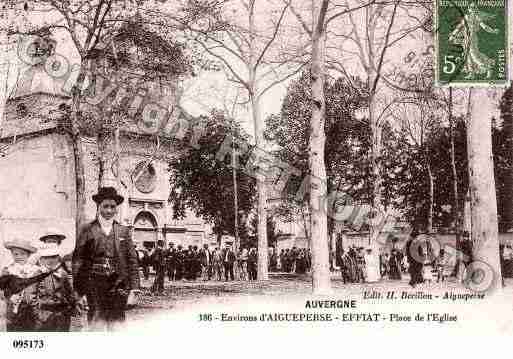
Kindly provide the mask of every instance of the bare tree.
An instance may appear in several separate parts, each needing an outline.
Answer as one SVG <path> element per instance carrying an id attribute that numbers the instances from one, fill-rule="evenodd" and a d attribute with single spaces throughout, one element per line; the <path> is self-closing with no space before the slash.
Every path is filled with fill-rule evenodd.
<path id="1" fill-rule="evenodd" d="M 4 3 L 0 9 L 0 136 L 2 131 L 5 112 L 5 108 L 8 97 L 8 84 L 12 67 L 10 56 L 11 45 L 15 42 L 12 38 L 14 31 L 19 25 L 21 14 L 24 11 L 22 2 L 15 0 L 9 0 Z M 0 149 L 0 155 L 2 150 Z"/>
<path id="2" fill-rule="evenodd" d="M 371 161 L 372 165 L 373 204 L 374 214 L 382 210 L 381 146 L 381 131 L 389 106 L 382 95 L 382 82 L 387 56 L 393 47 L 397 45 L 410 34 L 422 28 L 421 24 L 408 24 L 409 8 L 415 4 L 411 2 L 394 1 L 386 2 L 372 0 L 368 1 L 360 0 L 350 2 L 324 1 L 319 4 L 310 3 L 308 8 L 298 1 L 282 0 L 289 5 L 302 30 L 310 37 L 310 46 L 298 47 L 304 49 L 309 49 L 312 54 L 311 62 L 313 70 L 315 53 L 315 61 L 322 62 L 323 76 L 328 76 L 330 72 L 345 76 L 352 83 L 354 76 L 363 74 L 367 89 L 368 118 L 371 125 L 372 137 Z M 316 98 L 319 94 L 319 78 L 312 73 L 312 90 L 317 86 L 317 94 L 312 91 L 314 116 L 318 116 L 323 110 L 319 105 L 324 103 Z M 317 222 L 312 221 L 312 242 L 319 240 L 329 241 L 327 237 L 320 239 L 314 231 Z M 371 221 L 371 239 L 379 234 L 376 227 L 377 221 Z M 312 28 L 306 20 L 308 11 L 315 15 L 312 21 L 318 28 Z M 316 149 L 320 150 L 322 146 L 322 139 L 315 133 Z M 323 171 L 319 168 L 314 168 L 311 173 Z M 312 184 L 312 191 L 316 191 L 316 184 Z M 319 152 L 311 149 L 315 156 Z M 317 130 L 311 127 L 311 134 Z M 358 65 L 354 66 L 355 59 Z M 320 42 L 324 42 L 320 48 Z M 323 20 L 322 24 L 317 21 Z"/>
<path id="3" fill-rule="evenodd" d="M 255 145 L 259 152 L 263 150 L 265 146 L 263 134 L 262 99 L 273 87 L 285 81 L 299 72 L 304 65 L 296 65 L 284 60 L 277 63 L 270 55 L 275 50 L 282 32 L 282 26 L 288 10 L 287 4 L 277 8 L 272 2 L 258 2 L 254 0 L 239 0 L 231 3 L 233 14 L 229 15 L 226 10 L 216 17 L 208 17 L 202 27 L 199 21 L 194 25 L 182 23 L 183 27 L 189 34 L 189 38 L 199 45 L 202 50 L 221 63 L 228 75 L 228 79 L 245 92 L 246 100 L 239 103 L 241 105 L 249 104 L 254 130 Z M 251 164 L 254 168 L 254 174 L 257 179 L 258 247 L 258 279 L 263 280 L 268 279 L 268 245 L 266 233 L 267 229 L 267 202 L 265 178 L 265 159 L 256 157 Z M 175 17 L 168 15 L 175 22 Z"/>
<path id="4" fill-rule="evenodd" d="M 383 124 L 386 119 L 385 113 L 387 108 L 384 92 L 386 85 L 383 81 L 386 65 L 386 59 L 390 52 L 408 35 L 420 29 L 418 24 L 411 25 L 406 19 L 410 18 L 408 13 L 410 4 L 398 0 L 386 3 L 381 2 L 365 8 L 364 13 L 349 13 L 350 30 L 348 34 L 344 34 L 342 38 L 352 43 L 355 50 L 354 55 L 363 69 L 364 79 L 367 85 L 367 92 L 368 117 L 371 129 L 372 137 L 371 164 L 372 168 L 372 208 L 375 215 L 383 210 L 382 185 L 382 165 L 380 161 L 382 149 L 382 132 Z M 371 221 L 371 238 L 376 239 L 378 235 L 375 221 Z"/>
<path id="5" fill-rule="evenodd" d="M 292 12 L 305 32 L 309 35 L 311 50 L 310 65 L 312 100 L 312 115 L 310 123 L 309 154 L 309 160 L 310 176 L 309 181 L 310 243 L 312 251 L 312 288 L 314 294 L 323 294 L 331 292 L 329 257 L 329 246 L 327 213 L 321 204 L 327 195 L 326 176 L 326 168 L 324 160 L 326 139 L 324 130 L 325 120 L 325 101 L 324 86 L 327 74 L 327 58 L 326 53 L 327 29 L 331 22 L 340 17 L 370 6 L 374 1 L 358 5 L 352 8 L 346 6 L 341 9 L 333 1 L 325 0 L 319 2 L 313 0 L 310 4 L 310 9 L 312 16 L 311 22 L 306 21 L 300 10 L 295 6 L 291 7 Z M 285 2 L 286 4 L 291 5 L 293 1 Z"/>

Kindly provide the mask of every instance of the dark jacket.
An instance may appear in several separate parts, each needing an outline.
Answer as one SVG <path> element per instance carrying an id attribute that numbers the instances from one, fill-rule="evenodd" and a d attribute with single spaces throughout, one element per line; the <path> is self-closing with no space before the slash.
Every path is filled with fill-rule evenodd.
<path id="1" fill-rule="evenodd" d="M 249 252 L 248 257 L 248 265 L 251 265 L 256 266 L 258 262 L 258 254 L 257 252 L 252 250 L 252 251 Z"/>
<path id="2" fill-rule="evenodd" d="M 154 251 L 151 256 L 151 262 L 153 266 L 156 271 L 161 271 L 165 269 L 166 253 L 166 251 L 161 247 L 157 247 Z"/>
<path id="3" fill-rule="evenodd" d="M 72 315 L 76 313 L 76 306 L 67 272 L 61 268 L 38 283 L 36 292 L 37 300 L 38 329 L 44 331 L 69 331 L 70 319 Z"/>
<path id="4" fill-rule="evenodd" d="M 233 264 L 236 260 L 236 257 L 234 252 L 230 249 L 224 249 L 222 253 L 222 261 L 225 263 Z M 228 257 L 227 254 L 227 250 L 228 252 Z M 227 261 L 225 260 L 228 259 Z"/>
<path id="5" fill-rule="evenodd" d="M 202 266 L 206 266 L 211 264 L 212 260 L 212 254 L 208 249 L 202 248 L 199 252 L 199 256 L 201 263 Z"/>
<path id="6" fill-rule="evenodd" d="M 80 295 L 86 294 L 91 285 L 95 285 L 91 281 L 92 264 L 101 259 L 101 254 L 99 250 L 101 241 L 113 236 L 114 242 L 114 270 L 120 287 L 128 290 L 133 289 L 139 289 L 140 283 L 137 254 L 130 235 L 129 229 L 114 221 L 113 228 L 109 236 L 105 235 L 101 228 L 100 223 L 96 220 L 83 227 L 77 240 L 72 260 L 73 284 L 75 290 Z"/>

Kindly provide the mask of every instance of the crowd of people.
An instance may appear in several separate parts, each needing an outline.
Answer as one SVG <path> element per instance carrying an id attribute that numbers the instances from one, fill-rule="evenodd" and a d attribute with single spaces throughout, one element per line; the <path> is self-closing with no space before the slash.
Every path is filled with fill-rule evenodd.
<path id="1" fill-rule="evenodd" d="M 152 287 L 152 292 L 162 293 L 164 289 L 164 281 L 166 277 L 171 281 L 187 280 L 194 281 L 199 279 L 204 280 L 232 281 L 236 279 L 245 280 L 256 280 L 258 255 L 256 248 L 243 248 L 236 254 L 229 243 L 222 248 L 218 247 L 211 249 L 206 244 L 201 248 L 195 245 L 190 245 L 185 248 L 181 245 L 176 246 L 171 242 L 166 249 L 165 241 L 159 240 L 156 247 L 152 250 L 144 249 L 139 251 L 139 261 L 145 279 L 149 279 L 151 267 L 155 272 L 155 281 Z"/>
<path id="2" fill-rule="evenodd" d="M 138 251 L 139 262 L 142 269 L 144 278 L 148 280 L 150 276 L 150 270 L 153 269 L 155 273 L 155 280 L 151 290 L 156 293 L 162 293 L 164 289 L 164 281 L 167 276 L 169 281 L 189 280 L 187 281 L 203 280 L 232 281 L 236 279 L 241 280 L 257 280 L 258 249 L 242 247 L 236 254 L 229 243 L 222 248 L 216 247 L 211 249 L 206 244 L 201 248 L 195 245 L 190 245 L 185 248 L 181 245 L 175 246 L 173 242 L 167 245 L 160 239 L 154 249 L 142 249 Z M 268 271 L 273 272 L 280 272 L 304 274 L 311 270 L 311 253 L 309 249 L 291 247 L 293 248 L 282 249 L 279 253 L 270 247 L 268 262 Z"/>
<path id="3" fill-rule="evenodd" d="M 151 267 L 156 273 L 152 291 L 156 293 L 162 293 L 164 289 L 164 281 L 166 277 L 171 281 L 187 280 L 192 281 L 200 279 L 205 281 L 212 280 L 222 281 L 245 280 L 257 280 L 257 273 L 258 253 L 256 248 L 241 248 L 236 254 L 229 243 L 222 248 L 216 247 L 211 249 L 206 244 L 201 248 L 191 245 L 185 248 L 181 245 L 176 246 L 171 242 L 166 249 L 165 241 L 158 241 L 155 249 L 149 250 L 145 249 L 139 251 L 139 261 L 145 279 L 149 279 Z M 336 264 L 340 270 L 342 278 L 344 283 L 371 283 L 386 278 L 390 280 L 401 280 L 407 271 L 410 275 L 410 284 L 414 286 L 419 283 L 432 280 L 443 281 L 453 273 L 455 264 L 442 249 L 436 258 L 431 253 L 425 254 L 429 249 L 422 246 L 415 247 L 420 251 L 415 260 L 412 256 L 411 249 L 412 241 L 408 241 L 403 249 L 393 248 L 388 252 L 379 253 L 373 248 L 351 246 L 336 257 Z M 269 272 L 277 272 L 303 274 L 311 272 L 312 258 L 310 249 L 293 247 L 281 249 L 278 253 L 273 247 L 269 249 L 268 266 Z"/>
<path id="4" fill-rule="evenodd" d="M 374 254 L 374 249 L 361 247 L 350 246 L 347 251 L 342 250 L 336 258 L 336 264 L 340 269 L 343 283 L 371 283 L 382 279 L 401 280 L 404 274 L 408 272 L 410 280 L 409 284 L 413 287 L 421 283 L 434 281 L 443 282 L 449 277 L 464 272 L 464 268 L 471 262 L 472 252 L 469 246 L 468 233 L 464 232 L 459 250 L 464 255 L 459 258 L 450 255 L 442 248 L 435 254 L 427 235 L 414 233 L 401 249 L 393 247 L 388 251 Z"/>
<path id="5" fill-rule="evenodd" d="M 287 273 L 305 274 L 311 270 L 312 258 L 310 249 L 293 247 L 291 248 L 281 249 L 280 254 L 272 253 L 270 262 L 271 264 L 269 268 L 271 272 L 277 272 L 279 271 Z"/>
<path id="6" fill-rule="evenodd" d="M 472 261 L 472 246 L 468 232 L 463 232 L 457 249 L 460 255 L 456 256 L 445 252 L 442 247 L 437 254 L 435 253 L 428 235 L 413 232 L 406 244 L 404 249 L 408 272 L 410 276 L 409 284 L 413 287 L 421 283 L 434 281 L 441 282 L 445 281 L 450 276 L 463 275 L 465 269 Z"/>
<path id="7" fill-rule="evenodd" d="M 374 282 L 379 280 L 383 274 L 382 265 L 382 257 L 374 255 L 372 248 L 366 248 L 364 253 L 364 247 L 358 247 L 352 246 L 346 251 L 341 251 L 340 255 L 336 258 L 336 263 L 340 270 L 343 282 L 346 283 L 355 283 Z"/>

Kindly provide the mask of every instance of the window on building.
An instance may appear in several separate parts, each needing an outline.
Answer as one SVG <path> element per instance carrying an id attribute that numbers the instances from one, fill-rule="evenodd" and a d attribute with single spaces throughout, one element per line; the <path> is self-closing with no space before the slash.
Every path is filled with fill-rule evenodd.
<path id="1" fill-rule="evenodd" d="M 18 117 L 23 117 L 27 116 L 28 112 L 27 106 L 25 104 L 21 103 L 17 105 L 16 112 Z"/>

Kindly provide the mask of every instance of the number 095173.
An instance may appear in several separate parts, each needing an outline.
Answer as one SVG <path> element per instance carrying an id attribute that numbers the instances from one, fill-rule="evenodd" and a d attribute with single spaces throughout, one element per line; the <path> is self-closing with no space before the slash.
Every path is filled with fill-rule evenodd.
<path id="1" fill-rule="evenodd" d="M 12 341 L 12 345 L 14 349 L 43 349 L 44 347 L 44 341 L 42 340 L 35 340 L 19 339 L 15 339 Z"/>

